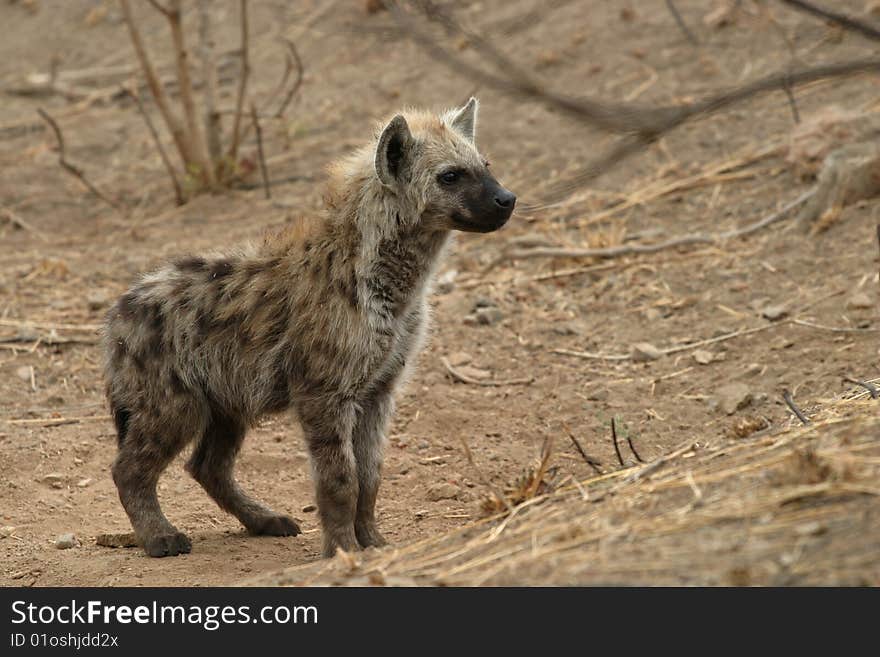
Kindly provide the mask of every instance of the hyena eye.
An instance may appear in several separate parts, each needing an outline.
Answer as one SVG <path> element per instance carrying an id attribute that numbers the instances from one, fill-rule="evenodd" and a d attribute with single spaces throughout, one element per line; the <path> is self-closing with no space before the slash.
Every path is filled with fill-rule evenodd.
<path id="1" fill-rule="evenodd" d="M 440 182 L 446 185 L 451 185 L 457 182 L 460 178 L 460 172 L 455 170 L 451 170 L 440 174 L 439 179 Z"/>

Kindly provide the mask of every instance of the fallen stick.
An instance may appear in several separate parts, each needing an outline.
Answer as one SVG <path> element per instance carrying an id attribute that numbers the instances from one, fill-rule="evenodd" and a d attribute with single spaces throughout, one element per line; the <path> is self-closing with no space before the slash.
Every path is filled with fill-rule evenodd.
<path id="1" fill-rule="evenodd" d="M 453 378 L 463 383 L 474 385 L 494 387 L 496 386 L 517 385 L 528 385 L 535 381 L 534 377 L 528 378 L 491 381 L 486 381 L 472 378 L 454 369 L 446 357 L 441 357 L 441 361 L 448 372 Z"/>
<path id="2" fill-rule="evenodd" d="M 109 415 L 97 415 L 95 416 L 63 417 L 55 418 L 38 418 L 16 419 L 9 419 L 5 420 L 7 424 L 16 425 L 21 425 L 42 424 L 45 426 L 49 426 L 53 424 L 63 424 L 96 421 L 107 421 L 113 418 Z"/>
<path id="3" fill-rule="evenodd" d="M 787 204 L 777 211 L 747 226 L 712 235 L 700 233 L 676 237 L 656 244 L 627 244 L 611 247 L 590 249 L 558 247 L 541 247 L 513 250 L 503 255 L 499 259 L 522 259 L 538 257 L 599 258 L 608 259 L 637 254 L 653 253 L 669 249 L 697 244 L 713 244 L 730 239 L 747 236 L 787 217 L 791 211 L 807 202 L 815 193 L 815 189 L 811 189 Z"/>

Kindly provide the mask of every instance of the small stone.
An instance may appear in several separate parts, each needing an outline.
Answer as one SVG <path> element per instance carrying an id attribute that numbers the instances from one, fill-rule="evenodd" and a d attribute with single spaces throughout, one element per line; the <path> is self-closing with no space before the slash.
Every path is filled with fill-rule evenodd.
<path id="1" fill-rule="evenodd" d="M 459 488 L 453 484 L 446 482 L 432 485 L 428 490 L 426 494 L 426 499 L 433 502 L 449 499 L 456 499 L 461 492 Z"/>
<path id="2" fill-rule="evenodd" d="M 92 482 L 93 480 L 90 478 L 86 478 L 79 480 L 76 484 L 77 487 L 81 488 L 85 488 L 89 486 Z"/>
<path id="3" fill-rule="evenodd" d="M 584 328 L 580 323 L 572 322 L 560 322 L 554 324 L 551 329 L 553 333 L 563 336 L 569 336 L 582 335 L 584 332 Z"/>
<path id="4" fill-rule="evenodd" d="M 875 307 L 875 303 L 867 293 L 861 292 L 855 294 L 848 299 L 846 306 L 851 309 L 869 309 Z"/>
<path id="5" fill-rule="evenodd" d="M 632 348 L 632 359 L 636 362 L 644 362 L 656 360 L 662 357 L 664 354 L 660 349 L 649 343 L 644 342 L 634 344 Z"/>
<path id="6" fill-rule="evenodd" d="M 489 308 L 479 307 L 475 312 L 476 322 L 481 325 L 492 325 L 497 323 L 502 320 L 504 316 L 502 311 L 495 307 L 487 307 Z"/>
<path id="7" fill-rule="evenodd" d="M 795 528 L 795 533 L 801 536 L 817 536 L 827 532 L 827 528 L 823 523 L 816 521 L 803 524 Z"/>
<path id="8" fill-rule="evenodd" d="M 776 321 L 780 320 L 788 315 L 788 310 L 786 306 L 782 304 L 775 305 L 769 305 L 764 307 L 761 311 L 763 317 L 771 321 Z"/>
<path id="9" fill-rule="evenodd" d="M 0 526 L 0 540 L 11 536 L 15 529 L 15 527 L 11 526 Z"/>
<path id="10" fill-rule="evenodd" d="M 588 394 L 587 399 L 590 401 L 606 401 L 609 396 L 608 390 L 604 388 L 600 388 Z"/>
<path id="11" fill-rule="evenodd" d="M 108 306 L 110 299 L 108 294 L 103 291 L 92 291 L 87 297 L 87 302 L 89 310 L 96 311 L 100 310 Z"/>
<path id="12" fill-rule="evenodd" d="M 15 371 L 16 376 L 23 381 L 30 382 L 31 378 L 32 366 L 19 366 Z"/>
<path id="13" fill-rule="evenodd" d="M 471 366 L 464 366 L 457 369 L 457 372 L 463 376 L 471 379 L 480 380 L 490 379 L 491 373 L 487 370 L 482 369 Z"/>
<path id="14" fill-rule="evenodd" d="M 469 364 L 472 360 L 472 356 L 466 352 L 460 351 L 459 352 L 455 352 L 449 355 L 448 360 L 451 365 L 455 367 L 463 366 Z"/>
<path id="15" fill-rule="evenodd" d="M 302 512 L 305 513 L 311 513 L 316 511 L 317 510 L 317 506 L 313 504 L 309 504 L 302 507 Z"/>
<path id="16" fill-rule="evenodd" d="M 128 533 L 111 533 L 98 535 L 95 542 L 98 546 L 114 548 L 129 548 L 138 547 L 138 543 L 134 534 L 130 532 Z"/>
<path id="17" fill-rule="evenodd" d="M 72 533 L 64 533 L 66 534 L 59 535 L 55 542 L 55 547 L 61 550 L 68 549 L 72 548 L 76 546 L 76 536 Z"/>
<path id="18" fill-rule="evenodd" d="M 748 386 L 742 383 L 731 383 L 720 388 L 717 392 L 716 403 L 719 410 L 728 415 L 731 415 L 740 410 L 746 407 L 752 402 L 753 396 Z"/>
<path id="19" fill-rule="evenodd" d="M 493 307 L 497 304 L 491 299 L 486 297 L 480 297 L 475 300 L 474 305 L 474 309 L 487 308 Z"/>
<path id="20" fill-rule="evenodd" d="M 770 347 L 773 350 L 779 350 L 791 348 L 794 344 L 794 341 L 789 338 L 785 337 L 781 337 L 773 342 Z"/>
<path id="21" fill-rule="evenodd" d="M 705 350 L 697 350 L 693 353 L 693 357 L 696 362 L 701 365 L 705 365 L 709 364 L 715 360 L 713 353 Z"/>
<path id="22" fill-rule="evenodd" d="M 464 317 L 462 321 L 465 325 L 469 326 L 473 326 L 477 325 L 477 318 L 475 314 L 469 314 Z"/>
<path id="23" fill-rule="evenodd" d="M 746 370 L 746 375 L 750 376 L 754 376 L 760 374 L 763 370 L 763 366 L 758 363 L 751 363 Z"/>

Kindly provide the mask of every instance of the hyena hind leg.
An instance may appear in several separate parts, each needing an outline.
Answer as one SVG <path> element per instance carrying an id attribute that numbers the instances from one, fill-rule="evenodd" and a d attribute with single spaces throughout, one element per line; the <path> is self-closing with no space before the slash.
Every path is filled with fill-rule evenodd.
<path id="1" fill-rule="evenodd" d="M 152 557 L 174 556 L 191 551 L 191 543 L 188 537 L 172 525 L 163 514 L 158 500 L 156 488 L 160 475 L 185 444 L 186 439 L 162 441 L 147 434 L 138 425 L 137 418 L 130 418 L 127 411 L 121 410 L 127 416 L 127 430 L 120 433 L 119 451 L 112 467 L 112 474 L 122 504 L 131 522 L 137 540 L 147 554 Z"/>
<path id="2" fill-rule="evenodd" d="M 234 464 L 246 432 L 244 424 L 220 413 L 215 413 L 185 468 L 202 486 L 221 508 L 235 516 L 252 535 L 293 536 L 300 534 L 300 528 L 292 518 L 279 514 L 264 506 L 243 492 L 233 477 Z"/>

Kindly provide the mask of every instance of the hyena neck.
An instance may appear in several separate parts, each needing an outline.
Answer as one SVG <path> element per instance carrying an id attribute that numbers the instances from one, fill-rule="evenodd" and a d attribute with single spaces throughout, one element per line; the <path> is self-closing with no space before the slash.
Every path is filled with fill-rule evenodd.
<path id="1" fill-rule="evenodd" d="M 368 310 L 381 319 L 390 320 L 400 317 L 423 299 L 430 289 L 431 280 L 449 241 L 449 231 L 426 231 L 420 227 L 414 212 L 408 213 L 392 200 L 382 199 L 386 202 L 360 204 L 354 225 L 359 229 L 358 279 L 359 290 Z"/>

